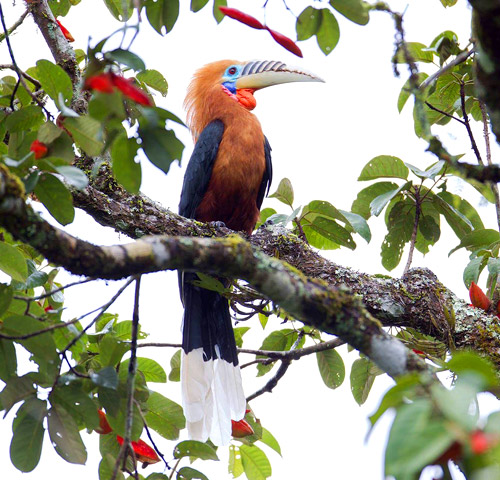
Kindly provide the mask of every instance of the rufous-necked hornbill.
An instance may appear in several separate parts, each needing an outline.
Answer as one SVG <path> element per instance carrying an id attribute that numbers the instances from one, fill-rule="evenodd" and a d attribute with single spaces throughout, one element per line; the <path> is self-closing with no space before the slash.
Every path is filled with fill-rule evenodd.
<path id="1" fill-rule="evenodd" d="M 189 125 L 196 144 L 185 174 L 179 209 L 180 215 L 204 222 L 222 222 L 230 229 L 251 234 L 257 222 L 262 202 L 270 187 L 272 176 L 271 149 L 258 120 L 250 111 L 257 105 L 253 94 L 258 89 L 283 83 L 321 81 L 317 76 L 297 68 L 292 68 L 279 61 L 259 61 L 243 62 L 224 60 L 209 64 L 197 71 L 189 87 L 185 103 Z M 181 374 L 183 405 L 190 438 L 206 442 L 209 437 L 215 445 L 227 445 L 231 436 L 231 419 L 237 421 L 243 418 L 246 407 L 229 309 L 228 300 L 216 292 L 195 286 L 192 282 L 198 278 L 196 273 L 180 273 L 180 287 L 184 308 Z"/>

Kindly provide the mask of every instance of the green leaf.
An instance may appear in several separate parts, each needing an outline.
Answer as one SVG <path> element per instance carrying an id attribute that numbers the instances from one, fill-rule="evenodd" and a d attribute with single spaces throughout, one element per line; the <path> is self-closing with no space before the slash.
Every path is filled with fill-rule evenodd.
<path id="1" fill-rule="evenodd" d="M 281 330 L 276 330 L 270 333 L 264 340 L 259 350 L 278 351 L 285 351 L 289 350 L 297 338 L 297 332 L 292 329 L 283 329 Z M 268 365 L 258 364 L 257 366 L 258 376 L 262 376 L 273 368 L 273 363 Z M 258 356 L 255 358 L 267 358 L 262 356 Z"/>
<path id="2" fill-rule="evenodd" d="M 203 460 L 219 460 L 216 453 L 215 449 L 208 444 L 193 440 L 189 440 L 178 443 L 174 449 L 174 458 L 178 459 L 189 456 L 189 457 L 202 459 Z"/>
<path id="3" fill-rule="evenodd" d="M 47 144 L 51 143 L 63 133 L 62 129 L 57 127 L 54 123 L 48 121 L 41 125 L 38 131 L 37 135 L 37 139 L 41 142 Z"/>
<path id="4" fill-rule="evenodd" d="M 276 191 L 272 194 L 267 196 L 270 198 L 275 198 L 281 202 L 291 207 L 293 206 L 294 194 L 292 184 L 288 178 L 283 178 L 280 182 Z"/>
<path id="5" fill-rule="evenodd" d="M 141 183 L 141 164 L 135 160 L 139 146 L 135 138 L 129 138 L 125 135 L 120 135 L 113 143 L 111 150 L 112 166 L 113 172 L 117 181 L 126 188 L 125 189 L 132 193 L 138 193 Z"/>
<path id="6" fill-rule="evenodd" d="M 399 193 L 408 189 L 412 186 L 412 182 L 408 182 L 391 191 L 389 191 L 380 195 L 371 201 L 370 206 L 370 211 L 371 215 L 378 216 L 389 202 L 395 198 Z"/>
<path id="7" fill-rule="evenodd" d="M 45 59 L 37 60 L 37 69 L 38 79 L 43 89 L 57 104 L 59 100 L 59 94 L 61 94 L 65 102 L 71 100 L 73 93 L 72 83 L 68 74 L 59 66 Z"/>
<path id="8" fill-rule="evenodd" d="M 111 412 L 106 409 L 108 422 L 114 433 L 123 437 L 125 436 L 126 412 L 126 402 L 124 398 L 120 398 L 118 412 Z M 134 402 L 132 418 L 131 441 L 138 441 L 142 433 L 144 425 L 143 419 L 137 403 Z"/>
<path id="9" fill-rule="evenodd" d="M 77 424 L 72 416 L 59 405 L 53 405 L 48 412 L 48 428 L 50 439 L 57 453 L 65 460 L 70 463 L 79 464 L 85 464 L 87 457 L 87 453 L 84 445 L 79 433 Z"/>
<path id="10" fill-rule="evenodd" d="M 95 156 L 100 154 L 104 146 L 102 139 L 101 123 L 97 120 L 87 115 L 74 118 L 66 118 L 64 121 L 64 126 L 72 135 L 75 141 L 88 155 Z"/>
<path id="11" fill-rule="evenodd" d="M 77 384 L 62 385 L 58 384 L 52 391 L 49 398 L 52 406 L 60 405 L 79 425 L 85 425 L 86 428 L 93 430 L 99 426 L 99 416 L 97 412 L 97 406 L 86 391 L 84 391 L 82 386 Z"/>
<path id="12" fill-rule="evenodd" d="M 350 212 L 342 210 L 339 210 L 342 215 L 347 219 L 349 223 L 352 227 L 355 232 L 358 233 L 368 244 L 371 240 L 371 231 L 366 220 L 362 216 L 355 213 Z"/>
<path id="13" fill-rule="evenodd" d="M 430 241 L 432 245 L 438 241 L 440 237 L 440 233 L 441 233 L 439 225 L 431 215 L 422 215 L 419 220 L 419 224 L 418 227 L 424 238 Z"/>
<path id="14" fill-rule="evenodd" d="M 46 402 L 35 398 L 26 401 L 18 410 L 13 425 L 13 435 L 10 447 L 10 455 L 13 465 L 19 470 L 23 472 L 30 472 L 36 467 L 39 461 L 42 449 L 44 430 L 43 423 L 46 413 Z"/>
<path id="15" fill-rule="evenodd" d="M 456 352 L 447 364 L 448 369 L 459 375 L 472 374 L 478 375 L 482 377 L 484 384 L 484 388 L 491 387 L 498 387 L 498 378 L 496 377 L 495 370 L 491 363 L 486 359 L 473 352 L 467 352 Z"/>
<path id="16" fill-rule="evenodd" d="M 0 394 L 0 403 L 1 407 L 6 413 L 17 403 L 35 395 L 36 391 L 33 385 L 33 379 L 28 376 L 30 374 L 20 377 L 12 377 L 7 379 L 4 387 Z"/>
<path id="17" fill-rule="evenodd" d="M 63 183 L 58 178 L 51 174 L 43 172 L 40 176 L 34 191 L 39 200 L 42 202 L 52 216 L 62 225 L 67 225 L 73 221 L 75 213 L 72 201 L 72 195 Z"/>
<path id="18" fill-rule="evenodd" d="M 262 442 L 278 453 L 281 457 L 282 455 L 281 448 L 277 440 L 276 439 L 266 428 L 262 427 L 262 436 L 260 440 Z"/>
<path id="19" fill-rule="evenodd" d="M 397 384 L 387 391 L 380 403 L 375 413 L 369 418 L 372 425 L 373 426 L 383 414 L 390 408 L 399 406 L 406 400 L 410 400 L 414 398 L 417 392 L 415 387 L 420 385 L 420 377 L 416 373 L 400 377 L 396 380 Z"/>
<path id="20" fill-rule="evenodd" d="M 413 478 L 408 475 L 416 475 L 427 465 L 439 457 L 454 440 L 454 434 L 447 429 L 443 421 L 434 416 L 431 401 L 419 399 L 410 404 L 402 405 L 399 409 L 391 429 L 386 449 L 385 464 L 385 475 L 392 475 L 397 478 Z"/>
<path id="21" fill-rule="evenodd" d="M 103 0 L 106 6 L 115 19 L 120 20 L 118 21 L 124 22 L 128 20 L 131 16 L 133 12 L 132 2 L 127 1 L 125 4 L 123 0 Z M 126 10 L 123 9 L 124 5 L 126 5 Z"/>
<path id="22" fill-rule="evenodd" d="M 5 339 L 0 339 L 0 379 L 7 383 L 9 379 L 15 377 L 17 370 L 17 360 L 15 347 L 13 342 Z M 3 401 L 1 399 L 1 393 L 0 396 L 0 404 L 2 408 L 5 408 Z"/>
<path id="23" fill-rule="evenodd" d="M 171 358 L 170 363 L 171 370 L 168 377 L 168 380 L 177 382 L 180 381 L 180 373 L 181 355 L 181 351 L 179 348 L 174 354 Z"/>
<path id="24" fill-rule="evenodd" d="M 28 273 L 26 261 L 24 257 L 17 248 L 3 242 L 0 242 L 0 270 L 19 282 L 23 282 L 28 278 Z"/>
<path id="25" fill-rule="evenodd" d="M 470 289 L 471 282 L 473 281 L 477 283 L 479 276 L 481 272 L 484 268 L 484 257 L 477 257 L 472 259 L 465 268 L 463 274 L 463 280 L 466 287 Z"/>
<path id="26" fill-rule="evenodd" d="M 244 473 L 243 467 L 241 459 L 241 455 L 238 448 L 234 445 L 230 443 L 229 451 L 228 473 L 232 474 L 233 478 L 237 478 Z"/>
<path id="27" fill-rule="evenodd" d="M 208 2 L 208 0 L 191 0 L 191 3 L 190 7 L 191 11 L 196 12 L 197 12 L 203 8 Z"/>
<path id="28" fill-rule="evenodd" d="M 243 336 L 249 329 L 250 331 L 250 327 L 235 327 L 233 330 L 237 347 L 240 348 L 243 346 Z"/>
<path id="29" fill-rule="evenodd" d="M 361 215 L 364 219 L 369 219 L 371 215 L 370 205 L 373 200 L 383 194 L 399 188 L 399 187 L 396 183 L 388 182 L 378 182 L 365 188 L 359 192 L 351 207 L 352 212 Z"/>
<path id="30" fill-rule="evenodd" d="M 89 182 L 88 178 L 83 171 L 76 167 L 69 165 L 63 165 L 61 166 L 57 166 L 56 169 L 57 172 L 64 176 L 65 180 L 71 185 L 80 190 L 82 190 L 86 188 Z"/>
<path id="31" fill-rule="evenodd" d="M 55 17 L 62 16 L 66 16 L 71 6 L 70 0 L 48 0 L 48 3 L 51 10 L 54 16 Z"/>
<path id="32" fill-rule="evenodd" d="M 111 480 L 113 477 L 114 468 L 115 468 L 116 459 L 112 454 L 106 453 L 103 457 L 99 464 L 98 472 L 99 474 L 99 480 Z M 125 480 L 124 474 L 119 468 L 116 476 L 114 480 Z"/>
<path id="33" fill-rule="evenodd" d="M 305 225 L 303 229 L 310 244 L 320 249 L 321 242 L 317 242 L 318 239 L 310 234 L 311 230 L 330 241 L 338 245 L 344 246 L 353 250 L 357 247 L 349 231 L 334 221 L 321 216 L 317 216 L 312 223 Z"/>
<path id="34" fill-rule="evenodd" d="M 6 312 L 10 305 L 13 298 L 13 287 L 6 284 L 0 283 L 0 317 Z M 3 258 L 2 249 L 2 245 L 5 245 L 0 242 L 0 270 L 1 268 L 1 262 Z M 24 264 L 27 272 L 27 269 L 26 263 L 23 257 Z M 23 278 L 21 280 L 17 280 L 22 282 Z M 1 365 L 1 359 L 0 362 Z"/>
<path id="35" fill-rule="evenodd" d="M 357 180 L 360 181 L 367 181 L 382 178 L 398 178 L 406 180 L 408 176 L 409 171 L 403 161 L 397 157 L 385 155 L 381 155 L 372 159 L 366 164 Z"/>
<path id="36" fill-rule="evenodd" d="M 180 162 L 184 145 L 177 138 L 172 130 L 167 130 L 158 127 L 156 128 L 139 128 L 139 133 L 143 142 L 141 145 L 146 155 L 153 164 L 165 173 L 168 173 L 171 164 L 175 159 Z"/>
<path id="37" fill-rule="evenodd" d="M 177 473 L 176 479 L 179 480 L 189 480 L 193 479 L 206 480 L 210 480 L 204 474 L 190 467 L 182 467 Z"/>
<path id="38" fill-rule="evenodd" d="M 468 234 L 462 237 L 460 244 L 451 250 L 448 255 L 449 256 L 457 250 L 461 248 L 465 248 L 471 251 L 477 250 L 481 248 L 487 248 L 492 244 L 500 240 L 500 235 L 498 231 L 490 229 L 478 229 L 480 230 L 475 230 Z"/>
<path id="39" fill-rule="evenodd" d="M 320 373 L 324 383 L 328 388 L 335 389 L 343 383 L 345 376 L 345 369 L 343 360 L 339 353 L 335 349 L 331 349 L 315 353 Z"/>
<path id="40" fill-rule="evenodd" d="M 117 339 L 111 335 L 105 335 L 99 342 L 99 358 L 100 362 L 103 367 L 112 366 L 116 366 L 121 360 L 123 356 L 130 348 L 130 343 L 121 341 Z"/>
<path id="41" fill-rule="evenodd" d="M 340 35 L 339 25 L 334 15 L 327 9 L 320 9 L 321 15 L 321 23 L 316 35 L 318 45 L 324 54 L 327 55 L 331 53 L 338 43 Z"/>
<path id="42" fill-rule="evenodd" d="M 146 9 L 146 15 L 150 24 L 158 33 L 163 34 L 171 31 L 179 15 L 179 0 L 147 0 L 144 2 Z"/>
<path id="43" fill-rule="evenodd" d="M 358 405 L 362 405 L 367 399 L 376 376 L 374 372 L 374 364 L 366 358 L 359 358 L 353 362 L 350 375 L 350 381 L 351 391 L 354 398 Z"/>
<path id="44" fill-rule="evenodd" d="M 171 400 L 156 392 L 151 392 L 147 402 L 147 406 L 148 410 L 145 416 L 146 421 L 148 426 L 165 438 L 170 440 L 174 440 L 178 438 L 180 429 L 185 428 L 185 418 L 181 406 Z"/>
<path id="45" fill-rule="evenodd" d="M 220 11 L 219 7 L 222 6 L 227 6 L 227 0 L 214 0 L 213 9 L 213 15 L 217 23 L 220 23 L 224 17 L 224 14 Z"/>
<path id="46" fill-rule="evenodd" d="M 370 5 L 362 0 L 330 0 L 330 4 L 332 7 L 351 21 L 360 25 L 365 25 L 369 22 L 369 17 Z"/>
<path id="47" fill-rule="evenodd" d="M 42 383 L 53 382 L 59 370 L 60 361 L 52 335 L 48 332 L 35 335 L 23 340 L 16 340 L 16 343 L 20 343 L 26 349 L 33 354 L 31 360 L 37 363 L 40 367 L 39 373 L 34 375 L 37 377 L 37 383 Z M 4 319 L 3 326 L 4 332 L 9 335 L 21 336 L 38 332 L 43 328 L 39 321 L 34 318 L 23 315 L 13 315 Z"/>
<path id="48" fill-rule="evenodd" d="M 397 105 L 398 111 L 400 114 L 411 94 L 411 83 L 409 78 L 405 83 L 401 90 L 399 95 Z M 419 72 L 416 77 L 415 81 L 417 85 L 423 84 L 423 81 L 427 79 L 429 75 L 424 72 Z"/>
<path id="49" fill-rule="evenodd" d="M 399 263 L 401 259 L 405 244 L 410 241 L 414 223 L 414 216 L 410 214 L 412 205 L 410 200 L 406 201 L 398 201 L 391 209 L 388 216 L 388 232 L 384 239 L 381 250 L 382 264 L 389 271 L 395 268 Z"/>
<path id="50" fill-rule="evenodd" d="M 153 359 L 141 357 L 137 357 L 137 370 L 141 372 L 144 376 L 145 381 L 147 382 L 166 383 L 167 379 L 166 373 L 162 366 L 157 362 Z M 120 364 L 120 372 L 123 370 L 128 371 L 129 359 L 127 359 Z"/>
<path id="51" fill-rule="evenodd" d="M 112 366 L 108 366 L 95 373 L 93 371 L 89 374 L 91 379 L 93 383 L 101 387 L 105 387 L 106 388 L 115 390 L 118 386 L 118 376 L 115 369 Z"/>
<path id="52" fill-rule="evenodd" d="M 311 36 L 316 35 L 321 25 L 322 17 L 321 11 L 313 7 L 310 6 L 304 9 L 297 19 L 296 24 L 297 40 L 301 41 L 309 39 Z"/>
<path id="53" fill-rule="evenodd" d="M 267 457 L 263 451 L 254 445 L 250 446 L 246 445 L 241 445 L 239 451 L 240 449 L 241 458 L 243 467 L 248 480 L 264 480 L 272 475 L 271 465 Z"/>
<path id="54" fill-rule="evenodd" d="M 5 123 L 6 130 L 12 133 L 31 130 L 40 126 L 44 121 L 44 116 L 41 108 L 38 106 L 31 105 L 15 111 L 6 118 Z"/>
<path id="55" fill-rule="evenodd" d="M 145 71 L 146 67 L 143 60 L 139 56 L 128 50 L 119 48 L 108 52 L 105 54 L 105 58 L 109 58 L 136 71 Z"/>
<path id="56" fill-rule="evenodd" d="M 436 195 L 444 200 L 452 207 L 465 217 L 464 221 L 469 224 L 475 229 L 484 229 L 484 225 L 476 209 L 466 200 L 458 195 L 451 193 L 447 191 L 442 191 Z M 471 230 L 469 229 L 467 233 Z"/>
<path id="57" fill-rule="evenodd" d="M 224 286 L 222 282 L 216 278 L 209 275 L 204 274 L 200 272 L 196 272 L 197 277 L 198 275 L 199 280 L 192 280 L 191 283 L 196 286 L 204 288 L 204 289 L 214 291 L 220 293 L 229 293 L 230 289 Z"/>
<path id="58" fill-rule="evenodd" d="M 161 93 L 161 95 L 165 97 L 168 91 L 168 84 L 165 78 L 159 71 L 152 69 L 147 69 L 137 74 L 136 78 L 140 81 L 144 83 L 148 86 Z"/>
<path id="59" fill-rule="evenodd" d="M 432 52 L 427 51 L 427 47 L 423 44 L 418 42 L 406 42 L 406 47 L 410 56 L 412 61 L 418 62 L 431 63 L 433 60 L 433 56 Z M 396 53 L 392 60 L 395 63 L 407 63 L 407 59 L 405 58 L 405 54 L 404 50 L 401 46 Z"/>

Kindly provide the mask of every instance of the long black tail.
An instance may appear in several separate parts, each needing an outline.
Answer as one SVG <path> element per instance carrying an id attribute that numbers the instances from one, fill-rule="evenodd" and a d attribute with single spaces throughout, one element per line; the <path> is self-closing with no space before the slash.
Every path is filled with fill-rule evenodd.
<path id="1" fill-rule="evenodd" d="M 206 442 L 208 437 L 217 445 L 227 444 L 231 436 L 231 419 L 236 420 L 243 418 L 246 406 L 246 402 L 242 387 L 236 347 L 229 309 L 228 301 L 218 293 L 195 286 L 191 281 L 199 279 L 195 273 L 181 273 L 179 280 L 184 308 L 181 374 L 183 403 L 190 438 Z"/>

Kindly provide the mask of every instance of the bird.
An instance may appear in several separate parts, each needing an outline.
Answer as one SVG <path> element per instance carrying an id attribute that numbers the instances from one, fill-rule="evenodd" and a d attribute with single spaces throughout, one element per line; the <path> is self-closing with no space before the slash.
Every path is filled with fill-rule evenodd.
<path id="1" fill-rule="evenodd" d="M 179 206 L 179 215 L 203 222 L 221 222 L 230 229 L 251 234 L 259 218 L 261 205 L 270 188 L 272 177 L 271 148 L 258 119 L 251 111 L 256 105 L 254 93 L 262 88 L 290 82 L 323 82 L 321 78 L 303 69 L 289 66 L 279 61 L 250 61 L 220 60 L 204 66 L 196 72 L 189 86 L 184 105 L 187 112 L 187 120 L 195 145 L 185 172 Z M 195 272 L 179 272 L 179 286 L 184 309 L 182 332 L 181 379 L 182 401 L 189 438 L 204 442 L 209 438 L 216 446 L 227 445 L 231 438 L 231 420 L 238 421 L 244 418 L 246 406 L 228 300 L 215 291 L 204 289 L 194 283 L 199 279 Z"/>

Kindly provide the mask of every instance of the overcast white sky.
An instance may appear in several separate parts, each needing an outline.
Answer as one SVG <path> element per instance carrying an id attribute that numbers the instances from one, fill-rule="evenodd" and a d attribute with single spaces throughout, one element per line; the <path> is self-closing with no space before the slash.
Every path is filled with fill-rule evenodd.
<path id="1" fill-rule="evenodd" d="M 161 71 L 170 83 L 167 99 L 157 98 L 157 103 L 184 118 L 182 103 L 191 76 L 198 67 L 220 58 L 278 60 L 307 68 L 325 79 L 325 84 L 290 84 L 267 89 L 256 94 L 257 106 L 255 111 L 273 148 L 274 189 L 283 177 L 289 177 L 295 189 L 295 206 L 303 205 L 314 199 L 328 200 L 338 208 L 349 210 L 358 190 L 367 186 L 357 184 L 356 180 L 362 167 L 374 156 L 382 154 L 394 155 L 420 168 L 425 168 L 435 159 L 425 152 L 425 144 L 414 136 L 410 105 L 399 116 L 396 106 L 399 91 L 407 76 L 402 66 L 402 79 L 394 78 L 390 59 L 393 53 L 394 24 L 386 14 L 373 13 L 368 27 L 356 26 L 337 15 L 341 28 L 340 44 L 327 58 L 320 52 L 314 39 L 299 43 L 305 58 L 299 59 L 275 44 L 267 33 L 250 29 L 227 19 L 217 27 L 209 7 L 197 14 L 189 13 L 189 2 L 183 1 L 179 21 L 172 33 L 160 38 L 145 21 L 133 49 L 145 60 L 147 67 Z M 390 418 L 384 417 L 366 444 L 367 418 L 375 409 L 382 394 L 391 384 L 387 378 L 378 378 L 366 404 L 359 408 L 352 398 L 348 380 L 335 392 L 323 386 L 313 357 L 295 363 L 273 392 L 253 401 L 252 406 L 264 426 L 276 436 L 282 447 L 283 459 L 265 447 L 272 464 L 274 480 L 298 478 L 383 479 L 383 452 Z M 156 341 L 180 341 L 181 311 L 174 272 L 149 275 L 143 281 L 141 304 L 141 326 Z M 389 2 L 392 8 L 402 12 L 406 7 L 405 26 L 408 40 L 430 43 L 435 36 L 446 29 L 455 30 L 464 47 L 470 36 L 470 15 L 465 0 L 460 0 L 457 7 L 445 10 L 438 0 L 398 1 Z M 41 463 L 31 474 L 21 474 L 11 465 L 8 455 L 11 433 L 10 414 L 5 424 L 0 424 L 0 453 L 2 477 L 10 480 L 46 478 L 96 478 L 98 458 L 97 435 L 83 436 L 90 454 L 86 467 L 69 465 L 56 455 L 46 436 Z M 89 36 L 95 41 L 112 32 L 118 25 L 107 12 L 101 1 L 84 0 L 62 21 L 75 37 L 75 48 L 86 48 Z M 167 177 L 145 161 L 142 192 L 176 212 L 184 171 L 192 146 L 190 135 L 185 129 L 178 129 L 178 135 L 186 145 L 182 168 L 173 165 Z M 463 251 L 447 257 L 450 246 L 459 242 L 445 228 L 442 245 L 435 248 L 424 258 L 417 253 L 413 266 L 429 266 L 456 294 L 466 297 L 467 293 L 461 279 L 467 256 Z M 369 246 L 357 236 L 357 251 L 339 250 L 327 254 L 333 261 L 369 273 L 385 273 L 380 262 L 380 245 L 385 232 L 380 221 L 370 222 L 374 236 Z M 52 59 L 40 33 L 29 18 L 12 39 L 20 68 L 27 69 L 40 57 Z M 78 305 L 68 316 L 101 305 L 118 288 L 118 284 L 101 282 L 98 289 L 93 285 L 67 291 L 67 302 Z M 100 244 L 129 240 L 101 227 L 80 211 L 75 223 L 67 228 L 71 233 Z M 295 38 L 294 19 L 279 0 L 268 4 L 267 21 L 271 28 Z M 442 138 L 453 153 L 467 153 L 469 161 L 473 161 L 462 131 L 455 129 L 442 132 Z M 213 479 L 228 479 L 226 453 L 220 452 L 221 462 L 200 462 L 194 465 Z M 262 1 L 241 1 L 229 1 L 230 5 L 263 19 Z M 132 291 L 110 311 L 119 313 L 122 320 L 132 318 Z M 255 379 L 255 369 L 244 369 L 244 389 L 248 395 L 261 386 L 265 379 Z M 150 386 L 180 403 L 179 383 Z M 474 196 L 473 201 L 488 225 L 495 229 L 493 211 Z M 152 356 L 168 370 L 172 351 L 156 350 L 139 353 Z M 8 26 L 23 12 L 23 2 L 5 5 Z M 256 327 L 256 333 L 245 338 L 247 347 L 258 348 L 264 334 Z M 157 437 L 156 441 L 168 460 L 175 444 Z M 304 7 L 303 2 L 291 0 L 287 3 L 297 16 Z M 285 206 L 270 198 L 263 203 L 285 212 Z M 344 354 L 348 374 L 356 353 Z M 9 63 L 6 48 L 1 47 L 0 63 Z M 451 182 L 450 189 L 470 191 L 456 182 Z M 159 463 L 143 473 L 163 469 Z M 403 263 L 391 275 L 402 275 Z M 486 398 L 485 409 L 496 406 Z M 478 140 L 481 145 L 481 133 L 478 128 Z"/>

